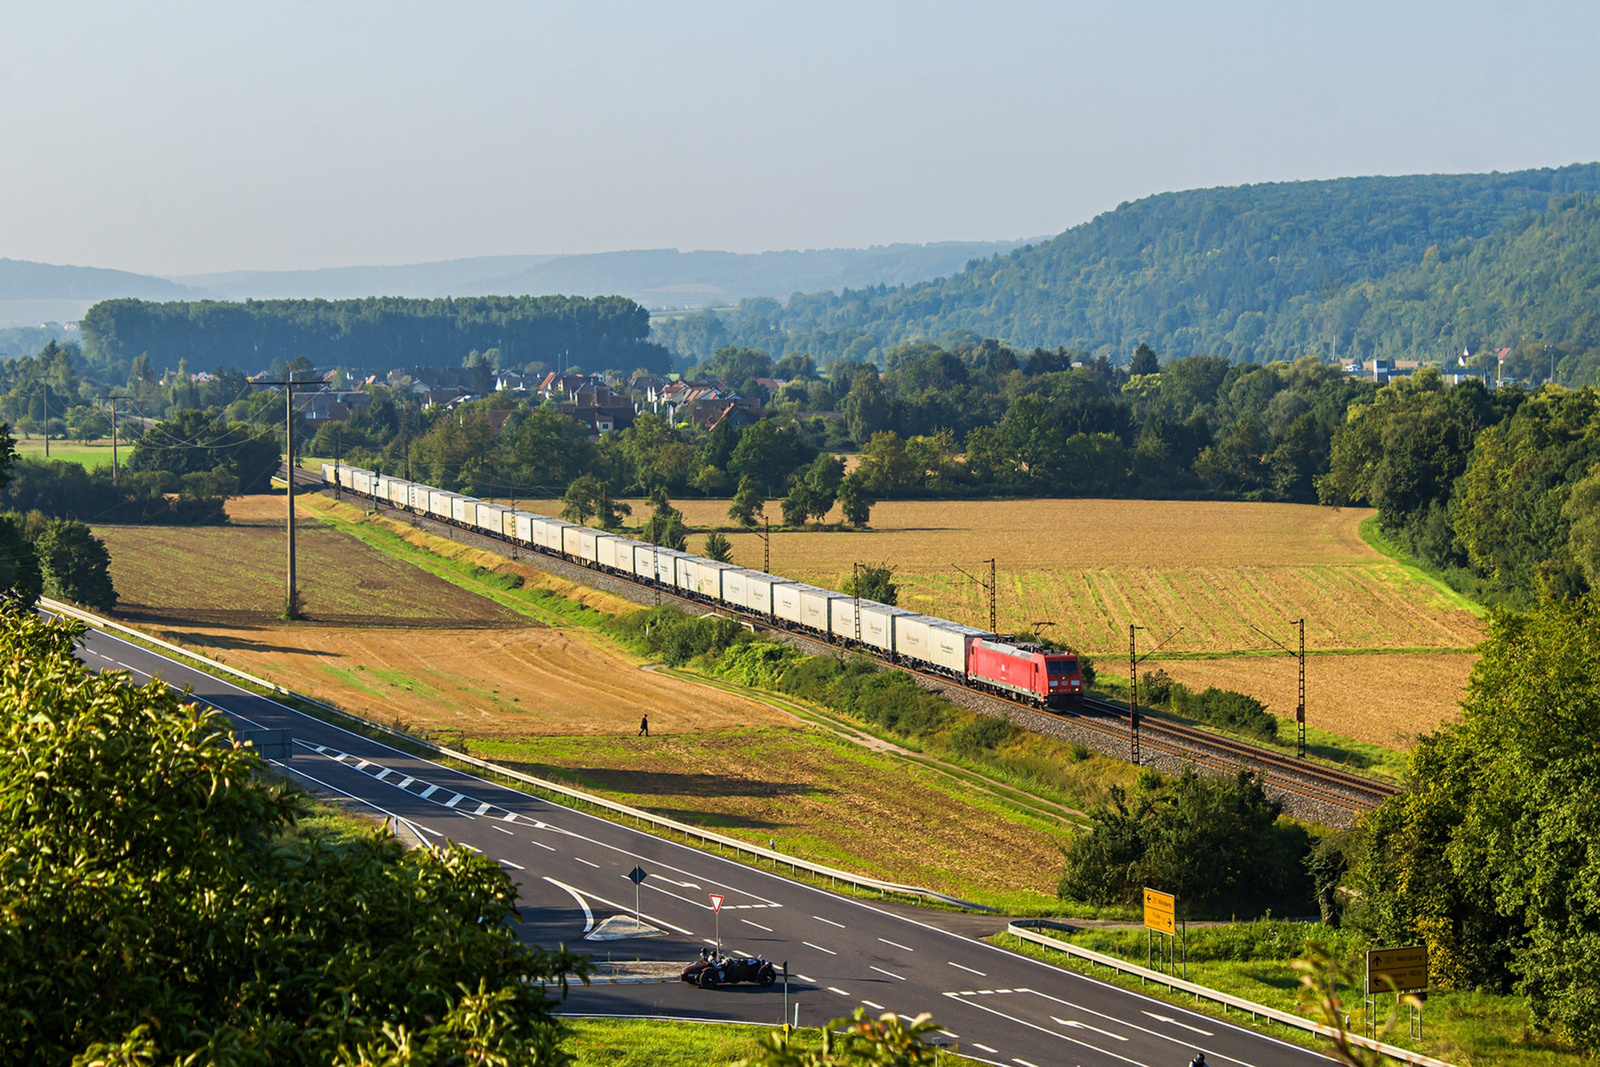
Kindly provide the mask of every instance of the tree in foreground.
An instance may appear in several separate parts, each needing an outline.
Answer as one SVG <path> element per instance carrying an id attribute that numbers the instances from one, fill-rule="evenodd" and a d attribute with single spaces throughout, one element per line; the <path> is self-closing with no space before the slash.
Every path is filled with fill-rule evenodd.
<path id="1" fill-rule="evenodd" d="M 0 1004 L 0 1045 L 7 1063 L 364 1063 L 394 1065 L 461 1063 L 556 1064 L 567 1062 L 547 986 L 565 990 L 566 977 L 586 975 L 586 959 L 521 946 L 509 928 L 517 891 L 495 864 L 456 846 L 406 851 L 392 835 L 377 831 L 341 844 L 300 824 L 307 810 L 302 796 L 263 779 L 261 759 L 236 743 L 222 715 L 184 702 L 159 681 L 135 688 L 125 674 L 94 673 L 74 657 L 81 626 L 51 622 L 9 603 L 0 606 L 0 974 L 7 976 Z"/>
<path id="2" fill-rule="evenodd" d="M 1527 995 L 1534 1023 L 1586 1050 L 1600 1049 L 1600 850 L 1600 810 L 1593 801 L 1600 788 L 1600 593 L 1580 600 L 1547 601 L 1526 615 L 1495 613 L 1470 679 L 1461 720 L 1420 741 L 1410 757 L 1409 788 L 1366 817 L 1367 836 L 1347 880 L 1357 892 L 1345 921 L 1386 944 L 1426 943 L 1433 988 L 1517 990 Z"/>

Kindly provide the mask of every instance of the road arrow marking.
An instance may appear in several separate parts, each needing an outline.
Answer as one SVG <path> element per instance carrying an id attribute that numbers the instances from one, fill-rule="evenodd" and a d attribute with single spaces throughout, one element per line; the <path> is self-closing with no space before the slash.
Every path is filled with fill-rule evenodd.
<path id="1" fill-rule="evenodd" d="M 1126 1042 L 1128 1038 L 1081 1022 L 1066 1020 L 1052 1015 L 1051 1018 L 1058 1024 L 1072 1028 L 1087 1029 L 1116 1040 Z"/>

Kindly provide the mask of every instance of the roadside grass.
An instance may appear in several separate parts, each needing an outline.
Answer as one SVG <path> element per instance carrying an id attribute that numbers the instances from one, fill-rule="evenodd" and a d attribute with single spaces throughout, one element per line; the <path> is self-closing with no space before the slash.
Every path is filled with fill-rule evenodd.
<path id="1" fill-rule="evenodd" d="M 1299 1004 L 1299 982 L 1290 962 L 1304 951 L 1305 941 L 1316 940 L 1336 956 L 1343 956 L 1361 974 L 1363 946 L 1356 938 L 1318 924 L 1267 920 L 1189 929 L 1188 981 L 1305 1017 L 1311 1017 Z M 1386 1042 L 1461 1065 L 1493 1064 L 1497 1067 L 1565 1067 L 1594 1061 L 1534 1029 L 1526 1002 L 1522 997 L 1469 991 L 1435 992 L 1429 994 L 1423 1013 L 1423 1040 L 1410 1039 L 1404 1014 Z M 1207 1001 L 1195 999 L 1003 933 L 989 940 L 997 945 L 1236 1024 L 1243 1022 L 1239 1014 Z M 1146 960 L 1146 933 L 1138 929 L 1098 929 L 1075 932 L 1050 931 L 1048 935 L 1143 966 Z M 1327 1046 L 1321 1037 L 1292 1028 L 1257 1022 L 1255 1027 L 1273 1035 L 1321 1051 Z M 1340 989 L 1342 1007 L 1353 1016 L 1352 1029 L 1359 1033 L 1363 998 L 1359 986 Z M 1379 1026 L 1393 1008 L 1393 998 L 1381 998 Z"/>
<path id="2" fill-rule="evenodd" d="M 768 1028 L 758 1026 L 718 1023 L 566 1016 L 564 1020 L 573 1036 L 565 1045 L 574 1054 L 574 1067 L 723 1067 L 755 1055 Z M 804 1027 L 794 1032 L 793 1045 L 812 1051 L 820 1050 L 821 1031 Z M 936 1062 L 941 1065 L 967 1064 L 974 1061 L 940 1050 Z"/>
<path id="3" fill-rule="evenodd" d="M 1054 896 L 1062 846 L 1069 836 L 1060 819 L 1044 817 L 928 768 L 827 735 L 817 728 L 765 728 L 667 737 L 551 737 L 473 742 L 473 753 L 502 765 L 685 823 L 713 828 L 724 834 L 812 861 L 886 880 L 927 887 L 1011 914 L 1060 915 L 1074 910 Z"/>

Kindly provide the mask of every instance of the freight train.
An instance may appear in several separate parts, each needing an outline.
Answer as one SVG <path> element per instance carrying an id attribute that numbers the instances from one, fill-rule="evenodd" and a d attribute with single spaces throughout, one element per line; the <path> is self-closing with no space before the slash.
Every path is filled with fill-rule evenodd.
<path id="1" fill-rule="evenodd" d="M 1079 702 L 1084 692 L 1078 657 L 939 618 L 669 549 L 599 530 L 354 467 L 323 463 L 323 483 L 413 514 L 424 516 L 563 560 L 761 620 L 764 624 L 813 636 L 844 647 L 867 651 L 889 661 L 952 678 L 972 688 L 1052 709 Z"/>

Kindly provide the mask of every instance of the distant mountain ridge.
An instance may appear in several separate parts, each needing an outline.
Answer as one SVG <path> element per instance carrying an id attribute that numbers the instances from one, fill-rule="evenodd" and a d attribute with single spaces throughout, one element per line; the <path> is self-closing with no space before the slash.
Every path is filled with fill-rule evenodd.
<path id="1" fill-rule="evenodd" d="M 33 325 L 39 312 L 76 319 L 97 300 L 129 297 L 148 300 L 357 299 L 374 296 L 433 298 L 449 296 L 523 295 L 625 296 L 649 308 L 727 305 L 749 297 L 785 297 L 797 291 L 915 283 L 960 271 L 971 259 L 982 259 L 1018 246 L 1019 241 L 894 244 L 867 248 L 742 253 L 664 249 L 585 254 L 492 256 L 393 266 L 359 266 L 293 271 L 237 271 L 166 278 L 113 270 L 0 259 L 0 319 L 9 304 L 21 324 Z"/>
<path id="2" fill-rule="evenodd" d="M 993 257 L 951 276 L 901 288 L 794 296 L 781 307 L 764 302 L 706 321 L 702 315 L 658 324 L 657 339 L 691 357 L 709 343 L 749 344 L 779 355 L 802 350 L 820 358 L 866 358 L 902 341 L 936 340 L 954 331 L 1004 339 L 1016 347 L 1078 348 L 1125 363 L 1135 345 L 1147 341 L 1164 357 L 1212 354 L 1249 362 L 1307 354 L 1441 354 L 1461 338 L 1444 324 L 1433 333 L 1395 331 L 1394 322 L 1369 315 L 1369 286 L 1420 266 L 1432 248 L 1449 255 L 1546 211 L 1555 196 L 1600 193 L 1600 162 L 1509 173 L 1351 178 L 1238 186 L 1159 194 L 1120 206 L 1050 240 Z M 1409 325 L 1433 320 L 1413 311 L 1404 318 Z"/>

